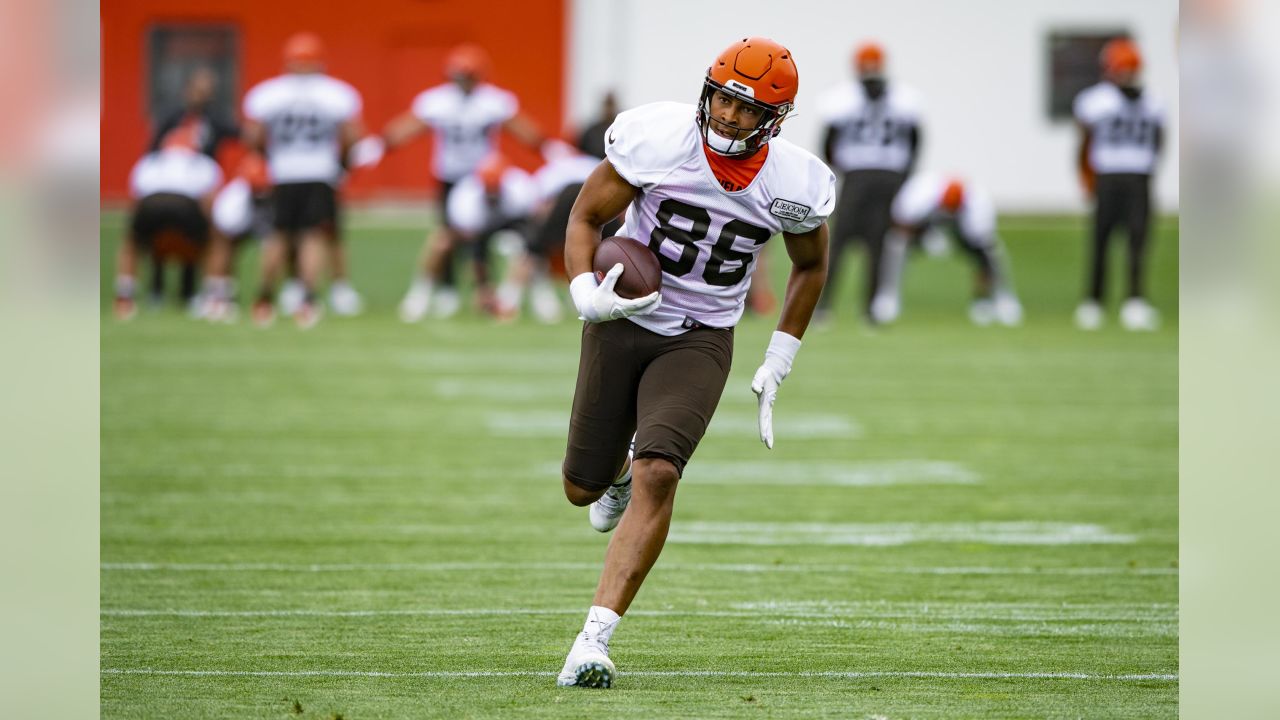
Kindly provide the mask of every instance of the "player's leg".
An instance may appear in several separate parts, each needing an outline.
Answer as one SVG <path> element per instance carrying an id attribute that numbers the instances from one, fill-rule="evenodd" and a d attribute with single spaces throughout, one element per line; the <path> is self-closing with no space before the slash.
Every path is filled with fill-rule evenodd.
<path id="1" fill-rule="evenodd" d="M 115 288 L 113 311 L 118 320 L 130 320 L 136 316 L 136 303 L 135 299 L 138 249 L 134 231 L 131 229 L 123 238 L 117 253 Z"/>
<path id="2" fill-rule="evenodd" d="M 865 311 L 869 320 L 873 323 L 877 322 L 874 305 L 885 279 L 885 268 L 886 236 L 892 226 L 891 209 L 893 201 L 904 180 L 902 174 L 886 171 L 870 171 L 865 192 L 866 198 L 860 210 L 862 230 L 868 248 L 868 281 Z"/>
<path id="3" fill-rule="evenodd" d="M 1126 329 L 1144 331 L 1155 330 L 1159 324 L 1159 314 L 1146 298 L 1144 284 L 1146 259 L 1149 245 L 1151 196 L 1148 175 L 1134 175 L 1126 178 L 1128 185 L 1128 205 L 1125 220 L 1126 229 L 1128 233 L 1128 277 L 1127 298 L 1121 309 L 1121 322 Z"/>
<path id="4" fill-rule="evenodd" d="M 349 272 L 349 262 L 345 239 L 340 219 L 341 209 L 335 201 L 335 219 L 331 228 L 326 237 L 331 277 L 329 289 L 329 304 L 336 314 L 342 316 L 355 316 L 363 311 L 363 299 L 351 284 Z"/>
<path id="5" fill-rule="evenodd" d="M 1122 198 L 1118 193 L 1114 175 L 1097 175 L 1095 190 L 1095 206 L 1089 255 L 1085 297 L 1076 310 L 1075 319 L 1077 326 L 1086 330 L 1094 330 L 1102 325 L 1102 306 L 1105 295 L 1108 252 L 1110 235 L 1120 219 L 1123 208 Z"/>
<path id="6" fill-rule="evenodd" d="M 879 284 L 876 296 L 872 301 L 870 309 L 870 318 L 874 324 L 887 324 L 896 321 L 901 311 L 901 286 L 907 257 L 910 246 L 927 230 L 927 225 L 917 228 L 893 227 L 886 232 L 883 243 Z"/>
<path id="7" fill-rule="evenodd" d="M 613 665 L 608 656 L 608 642 L 663 548 L 669 529 L 676 490 L 685 466 L 700 441 L 717 406 L 731 367 L 733 330 L 697 329 L 675 337 L 660 337 L 642 330 L 633 349 L 643 358 L 652 355 L 641 376 L 636 397 L 637 434 L 631 477 L 631 501 L 611 539 L 588 621 L 558 680 L 562 684 L 590 684 L 603 675 L 604 687 L 612 680 Z"/>
<path id="8" fill-rule="evenodd" d="M 303 301 L 294 314 L 295 320 L 299 327 L 306 329 L 314 326 L 320 319 L 321 311 L 317 299 L 317 290 L 322 281 L 330 249 L 327 234 L 323 229 L 314 227 L 300 233 L 298 244 L 298 275 L 303 287 Z"/>
<path id="9" fill-rule="evenodd" d="M 588 506 L 606 492 L 624 472 L 628 448 L 636 426 L 636 391 L 643 367 L 633 349 L 632 339 L 642 330 L 628 320 L 583 325 L 579 366 L 562 475 L 564 492 L 570 503 L 577 506 Z"/>

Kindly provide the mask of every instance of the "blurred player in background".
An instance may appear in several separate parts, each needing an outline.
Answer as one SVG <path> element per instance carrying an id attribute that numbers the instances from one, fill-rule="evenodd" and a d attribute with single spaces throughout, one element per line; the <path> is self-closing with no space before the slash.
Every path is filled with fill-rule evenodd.
<path id="1" fill-rule="evenodd" d="M 225 142 L 239 138 L 240 131 L 235 124 L 217 114 L 212 106 L 220 79 L 214 69 L 201 65 L 192 71 L 184 85 L 182 106 L 175 109 L 159 121 L 151 145 L 153 151 L 159 149 L 163 139 L 180 127 L 190 128 L 195 137 L 198 151 L 214 158 Z"/>
<path id="2" fill-rule="evenodd" d="M 361 96 L 350 84 L 324 74 L 324 46 L 318 35 L 298 32 L 287 41 L 284 50 L 285 73 L 256 85 L 247 93 L 243 105 L 245 144 L 252 150 L 265 152 L 274 186 L 273 211 L 274 232 L 263 242 L 261 282 L 253 309 L 254 322 L 265 327 L 274 319 L 273 299 L 291 247 L 298 253 L 298 275 L 304 287 L 304 301 L 293 315 L 299 327 L 309 328 L 319 321 L 321 309 L 315 297 L 323 272 L 337 241 L 338 204 L 336 193 L 347 153 L 361 135 Z"/>
<path id="3" fill-rule="evenodd" d="M 1128 330 L 1155 330 L 1159 324 L 1159 314 L 1147 301 L 1143 283 L 1150 230 L 1151 204 L 1151 180 L 1163 143 L 1163 108 L 1141 85 L 1142 58 L 1135 43 L 1125 37 L 1108 42 L 1100 57 L 1104 80 L 1082 91 L 1074 100 L 1073 111 L 1079 125 L 1081 138 L 1077 161 L 1083 186 L 1095 200 L 1090 260 L 1085 299 L 1076 309 L 1075 323 L 1084 330 L 1097 330 L 1102 324 L 1110 234 L 1120 225 L 1129 235 L 1127 295 L 1120 312 L 1121 323 Z"/>
<path id="4" fill-rule="evenodd" d="M 599 158 L 580 152 L 562 141 L 550 140 L 544 144 L 544 156 L 547 162 L 533 175 L 539 198 L 526 251 L 513 265 L 498 292 L 499 316 L 513 318 L 519 315 L 525 289 L 529 290 L 531 310 L 537 320 L 544 323 L 557 323 L 562 316 L 560 301 L 552 280 L 552 274 L 564 277 L 564 245 L 570 213 L 586 179 L 599 164 Z M 602 233 L 604 237 L 613 236 L 621 225 L 621 218 L 606 223 Z"/>
<path id="5" fill-rule="evenodd" d="M 818 112 L 826 126 L 823 150 L 825 159 L 843 178 L 829 260 L 829 276 L 817 316 L 820 321 L 828 317 L 836 292 L 844 251 L 859 237 L 867 250 L 863 312 L 874 323 L 869 307 L 880 285 L 881 258 L 885 236 L 891 226 L 890 209 L 895 196 L 913 169 L 920 152 L 921 136 L 919 101 L 914 91 L 896 82 L 889 83 L 885 70 L 886 63 L 884 49 L 875 42 L 866 42 L 856 48 L 853 58 L 855 80 L 833 88 L 820 98 Z"/>
<path id="6" fill-rule="evenodd" d="M 175 262 L 183 267 L 183 278 L 180 290 L 182 301 L 192 307 L 196 294 L 196 271 L 210 241 L 209 210 L 215 192 L 222 183 L 222 171 L 214 160 L 198 151 L 198 139 L 194 127 L 177 127 L 161 140 L 159 149 L 143 156 L 134 166 L 130 175 L 130 193 L 134 202 L 126 236 L 118 252 L 114 308 L 117 318 L 128 320 L 136 314 L 137 264 L 139 255 L 151 258 L 153 277 L 164 274 L 166 263 Z M 163 296 L 154 296 L 153 303 L 163 302 Z"/>
<path id="7" fill-rule="evenodd" d="M 663 547 L 669 527 L 677 484 L 719 402 L 731 365 L 734 327 L 741 318 L 757 255 L 771 236 L 781 232 L 793 264 L 779 323 L 751 385 L 758 398 L 760 439 L 773 448 L 772 409 L 779 386 L 790 370 L 826 278 L 827 217 L 835 205 L 835 176 L 816 156 L 776 136 L 793 108 L 799 75 L 790 52 L 772 40 L 749 37 L 722 51 L 708 67 L 698 107 L 669 102 L 652 103 L 620 114 L 606 134 L 607 159 L 587 179 L 569 220 L 565 258 L 574 302 L 584 321 L 580 364 L 562 478 L 563 490 L 572 505 L 588 506 L 592 527 L 605 533 L 617 526 L 584 628 L 572 644 L 557 684 L 608 688 L 616 671 L 608 655 L 608 641 Z M 626 210 L 621 235 L 646 241 L 662 267 L 662 292 L 627 300 L 613 292 L 624 265 L 618 263 L 599 280 L 592 268 L 603 225 Z"/>
<path id="8" fill-rule="evenodd" d="M 523 170 L 513 165 L 501 153 L 494 153 L 483 161 L 476 171 L 459 181 L 451 192 L 446 210 L 447 220 L 460 244 L 472 248 L 476 271 L 476 290 L 480 308 L 494 315 L 499 315 L 499 301 L 494 298 L 489 276 L 488 254 L 494 236 L 503 231 L 513 232 L 520 237 L 522 246 L 528 242 L 530 217 L 537 203 L 537 189 L 532 177 Z"/>
<path id="9" fill-rule="evenodd" d="M 413 101 L 410 109 L 390 122 L 382 134 L 386 150 L 396 149 L 429 130 L 434 134 L 433 175 L 440 187 L 439 205 L 441 221 L 428 238 L 421 252 L 418 272 L 399 308 L 400 318 L 406 322 L 417 322 L 425 316 L 435 300 L 437 315 L 453 315 L 461 306 L 453 278 L 452 256 L 457 237 L 446 216 L 449 197 L 456 183 L 477 169 L 481 162 L 494 151 L 498 131 L 505 130 L 525 144 L 536 149 L 542 145 L 543 136 L 533 123 L 520 112 L 516 95 L 484 81 L 491 67 L 488 53 L 475 45 L 460 45 L 449 54 L 446 66 L 449 81 L 421 92 Z"/>
<path id="10" fill-rule="evenodd" d="M 243 155 L 238 163 L 232 179 L 217 193 L 212 205 L 213 234 L 207 259 L 201 316 L 212 321 L 230 321 L 236 318 L 235 301 L 236 258 L 241 248 L 252 238 L 264 239 L 272 233 L 271 210 L 271 185 L 265 159 L 258 153 L 251 152 Z"/>
<path id="11" fill-rule="evenodd" d="M 218 85 L 218 76 L 214 70 L 206 66 L 199 66 L 190 72 L 183 86 L 181 103 L 157 122 L 150 146 L 152 152 L 160 150 L 166 138 L 171 138 L 176 130 L 189 133 L 197 151 L 215 159 L 226 141 L 236 138 L 239 133 L 237 126 L 216 114 L 212 106 Z M 184 266 L 181 272 L 181 282 L 184 296 L 195 284 L 197 274 L 195 266 Z M 150 294 L 154 297 L 163 297 L 165 287 L 165 273 L 154 273 L 150 279 Z"/>
<path id="12" fill-rule="evenodd" d="M 994 322 L 1009 326 L 1021 324 L 1022 307 L 1015 293 L 1009 268 L 996 232 L 996 211 L 988 194 L 975 184 L 930 173 L 915 175 L 903 185 L 892 205 L 893 230 L 889 234 L 883 256 L 882 281 L 871 307 L 872 320 L 878 324 L 892 323 L 899 316 L 901 308 L 901 279 L 909 247 L 917 244 L 926 232 L 935 226 L 948 230 L 958 243 L 974 260 L 976 268 L 974 298 L 969 310 L 970 319 L 977 325 L 988 325 Z"/>
<path id="13" fill-rule="evenodd" d="M 605 94 L 601 102 L 599 117 L 579 134 L 578 147 L 582 152 L 599 159 L 605 159 L 605 132 L 615 119 L 619 111 L 619 107 L 615 94 L 611 91 Z"/>

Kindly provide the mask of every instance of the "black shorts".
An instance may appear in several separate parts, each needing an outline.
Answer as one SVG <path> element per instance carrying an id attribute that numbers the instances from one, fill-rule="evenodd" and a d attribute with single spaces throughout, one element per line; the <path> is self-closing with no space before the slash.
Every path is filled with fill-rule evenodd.
<path id="1" fill-rule="evenodd" d="M 305 182 L 303 183 L 286 183 L 276 185 L 273 192 L 273 226 L 278 230 L 289 233 L 318 229 L 327 232 L 335 232 L 337 223 L 337 203 L 335 189 L 326 182 Z"/>
<path id="2" fill-rule="evenodd" d="M 173 259 L 185 262 L 193 262 L 208 243 L 210 234 L 210 222 L 196 200 L 187 196 L 173 193 L 156 193 L 142 198 L 136 206 L 130 225 L 133 241 L 140 250 L 151 252 L 164 259 Z"/>
<path id="3" fill-rule="evenodd" d="M 1145 236 L 1149 225 L 1151 205 L 1150 175 L 1140 174 L 1117 173 L 1113 174 L 1098 174 L 1096 178 L 1095 233 L 1107 234 L 1117 226 L 1124 227 L 1133 234 Z"/>
<path id="4" fill-rule="evenodd" d="M 528 248 L 531 254 L 543 257 L 548 257 L 557 252 L 562 252 L 571 210 L 582 187 L 581 182 L 564 187 L 557 196 L 546 218 L 530 237 Z"/>
<path id="5" fill-rule="evenodd" d="M 893 201 L 906 178 L 904 173 L 887 170 L 853 170 L 845 174 L 835 214 L 835 240 L 846 241 L 855 237 L 875 243 L 880 242 L 891 225 L 891 210 Z"/>
<path id="6" fill-rule="evenodd" d="M 584 325 L 578 374 L 563 470 L 564 477 L 586 491 L 606 488 L 619 476 L 633 433 L 636 440 L 635 458 L 662 458 L 671 461 L 680 475 L 702 438 L 721 397 L 732 364 L 733 329 L 697 328 L 676 336 L 661 336 L 625 319 Z"/>

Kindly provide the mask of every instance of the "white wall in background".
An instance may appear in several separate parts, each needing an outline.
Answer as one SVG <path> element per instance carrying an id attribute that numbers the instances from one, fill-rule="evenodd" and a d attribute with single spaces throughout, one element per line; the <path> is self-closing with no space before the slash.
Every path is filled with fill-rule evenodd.
<path id="1" fill-rule="evenodd" d="M 1130 29 L 1145 53 L 1147 88 L 1165 103 L 1170 122 L 1164 162 L 1158 172 L 1157 197 L 1161 210 L 1175 210 L 1178 198 L 1176 0 L 855 0 L 737 0 L 728 4 L 698 0 L 570 0 L 568 119 L 580 123 L 593 117 L 604 90 L 615 87 L 624 107 L 659 100 L 697 101 L 705 68 L 724 46 L 746 35 L 765 35 L 785 44 L 793 51 L 802 78 L 796 113 L 784 127 L 784 137 L 817 151 L 822 132 L 812 107 L 819 92 L 850 77 L 850 53 L 860 39 L 875 38 L 887 48 L 890 77 L 915 87 L 923 97 L 927 114 L 922 168 L 959 173 L 987 186 L 1005 211 L 1081 211 L 1086 207 L 1075 176 L 1075 128 L 1069 123 L 1050 121 L 1046 113 L 1048 62 L 1047 35 L 1053 30 Z"/>

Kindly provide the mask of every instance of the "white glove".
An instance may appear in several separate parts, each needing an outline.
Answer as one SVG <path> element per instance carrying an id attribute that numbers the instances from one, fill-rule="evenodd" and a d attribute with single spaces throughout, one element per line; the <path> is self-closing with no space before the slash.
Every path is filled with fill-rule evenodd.
<path id="1" fill-rule="evenodd" d="M 358 168 L 379 164 L 385 153 L 385 143 L 382 138 L 376 135 L 371 135 L 363 138 L 353 144 L 348 151 L 348 165 L 352 168 Z"/>
<path id="2" fill-rule="evenodd" d="M 780 331 L 774 331 L 764 361 L 753 377 L 751 388 L 758 398 L 759 412 L 759 431 L 760 439 L 771 450 L 774 445 L 772 423 L 773 408 L 779 386 L 789 373 L 801 343 L 799 339 Z"/>
<path id="3" fill-rule="evenodd" d="M 620 263 L 616 263 L 598 284 L 593 272 L 583 273 L 574 278 L 570 284 L 570 293 L 582 320 L 594 323 L 653 313 L 660 305 L 660 296 L 657 291 L 641 298 L 629 299 L 620 297 L 613 291 L 617 281 L 625 267 Z"/>

